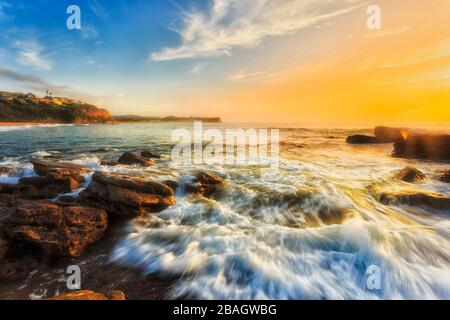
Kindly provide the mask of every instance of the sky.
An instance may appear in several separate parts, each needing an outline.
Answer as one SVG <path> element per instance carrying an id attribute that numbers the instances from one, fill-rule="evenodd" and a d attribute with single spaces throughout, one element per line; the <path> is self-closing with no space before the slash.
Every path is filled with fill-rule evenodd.
<path id="1" fill-rule="evenodd" d="M 315 126 L 388 124 L 395 123 L 428 123 L 433 124 L 450 122 L 450 0 L 440 0 L 166 0 L 0 0 L 0 90 L 30 92 L 42 95 L 49 89 L 56 96 L 70 97 L 105 107 L 114 115 L 177 116 L 220 116 L 225 122 L 289 122 Z M 66 25 L 68 6 L 76 4 L 81 10 L 81 30 L 69 30 Z M 377 5 L 381 11 L 381 28 L 373 30 L 367 27 L 369 5 Z"/>

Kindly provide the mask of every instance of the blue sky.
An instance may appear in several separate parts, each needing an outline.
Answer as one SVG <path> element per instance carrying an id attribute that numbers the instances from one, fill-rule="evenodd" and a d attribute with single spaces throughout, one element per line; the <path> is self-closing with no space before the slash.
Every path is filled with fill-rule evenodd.
<path id="1" fill-rule="evenodd" d="M 311 117 L 320 114 L 325 118 L 334 119 L 327 108 L 348 104 L 340 92 L 354 89 L 354 83 L 367 84 L 360 92 L 365 92 L 369 83 L 391 81 L 406 74 L 400 69 L 394 74 L 379 71 L 387 60 L 391 66 L 403 66 L 404 60 L 419 61 L 414 57 L 447 46 L 449 32 L 435 26 L 448 24 L 450 4 L 449 0 L 430 0 L 425 7 L 423 0 L 379 0 L 375 1 L 383 10 L 383 29 L 375 32 L 368 30 L 366 26 L 368 0 L 68 0 L 0 0 L 0 90 L 31 92 L 42 94 L 49 88 L 55 95 L 75 98 L 106 107 L 114 114 L 223 116 L 226 120 L 274 120 L 287 121 L 306 114 Z M 66 26 L 67 6 L 77 4 L 81 10 L 81 30 L 68 30 Z M 435 70 L 431 69 L 419 77 L 435 78 Z M 419 15 L 426 11 L 435 18 L 429 22 Z M 316 87 L 306 89 L 318 77 L 327 83 L 318 82 Z M 364 107 L 368 94 L 357 101 Z M 368 69 L 368 75 L 357 74 L 362 68 Z M 411 79 L 398 78 L 397 82 L 411 82 Z M 439 64 L 441 77 L 447 72 Z M 385 73 L 386 79 L 372 79 Z M 321 92 L 329 82 L 328 92 Z M 343 88 L 336 89 L 331 85 L 338 84 Z M 401 56 L 404 51 L 412 57 Z M 345 73 L 344 82 L 339 78 Z M 381 93 L 369 93 L 380 97 Z"/>

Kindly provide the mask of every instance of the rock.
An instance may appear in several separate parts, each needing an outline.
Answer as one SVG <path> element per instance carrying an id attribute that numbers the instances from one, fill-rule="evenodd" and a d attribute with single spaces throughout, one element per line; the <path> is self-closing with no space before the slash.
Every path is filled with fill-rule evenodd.
<path id="1" fill-rule="evenodd" d="M 33 164 L 35 172 L 40 176 L 44 176 L 55 179 L 59 179 L 64 178 L 70 176 L 79 176 L 86 173 L 92 171 L 90 168 L 75 164 L 71 163 L 63 162 L 52 162 L 48 161 L 32 160 L 31 163 Z"/>
<path id="2" fill-rule="evenodd" d="M 99 240 L 103 235 L 108 225 L 106 212 L 100 209 L 77 205 L 62 205 L 53 203 L 49 201 L 34 201 L 18 200 L 15 206 L 9 207 L 7 211 L 7 216 L 3 222 L 5 228 L 5 232 L 12 241 L 22 241 L 33 244 L 41 249 L 46 253 L 59 256 L 79 256 L 87 246 Z"/>
<path id="3" fill-rule="evenodd" d="M 350 144 L 372 144 L 377 143 L 376 138 L 371 136 L 361 135 L 354 135 L 347 137 L 347 138 L 346 142 Z"/>
<path id="4" fill-rule="evenodd" d="M 177 181 L 171 180 L 164 180 L 166 181 L 162 181 L 161 183 L 167 186 L 172 189 L 173 192 L 175 193 L 179 186 L 179 183 Z"/>
<path id="5" fill-rule="evenodd" d="M 18 170 L 16 168 L 10 167 L 0 167 L 0 175 L 7 174 L 5 175 L 9 175 L 17 173 Z"/>
<path id="6" fill-rule="evenodd" d="M 13 184 L 10 184 L 0 183 L 0 193 L 13 194 L 18 192 L 18 186 Z"/>
<path id="7" fill-rule="evenodd" d="M 62 294 L 53 298 L 47 300 L 126 300 L 125 294 L 121 291 L 111 291 L 105 294 L 92 291 L 88 290 L 78 290 L 80 291 L 75 291 Z"/>
<path id="8" fill-rule="evenodd" d="M 101 173 L 97 172 L 92 176 L 92 182 L 87 189 L 80 193 L 81 202 L 104 209 L 109 213 L 124 217 L 132 217 L 147 213 L 159 212 L 175 203 L 173 190 L 165 185 L 155 181 L 150 181 L 137 178 L 133 178 L 123 175 L 107 176 Z"/>
<path id="9" fill-rule="evenodd" d="M 6 255 L 8 250 L 8 244 L 6 240 L 1 238 L 0 239 L 0 263 Z"/>
<path id="10" fill-rule="evenodd" d="M 150 151 L 145 150 L 141 152 L 141 156 L 144 158 L 151 159 L 160 159 L 161 157 L 160 155 L 153 153 Z"/>
<path id="11" fill-rule="evenodd" d="M 118 162 L 119 164 L 128 165 L 135 165 L 148 166 L 152 166 L 156 164 L 156 163 L 148 159 L 130 152 L 126 152 L 119 158 Z"/>
<path id="12" fill-rule="evenodd" d="M 393 157 L 424 159 L 435 160 L 450 160 L 450 135 L 411 135 L 405 140 L 394 143 Z"/>
<path id="13" fill-rule="evenodd" d="M 48 199 L 56 197 L 58 194 L 71 192 L 76 189 L 80 188 L 80 183 L 74 177 L 68 176 L 64 177 L 56 176 L 57 178 L 52 178 L 48 177 L 28 177 L 20 179 L 18 187 L 20 197 L 27 199 Z"/>
<path id="14" fill-rule="evenodd" d="M 398 141 L 402 141 L 406 138 L 408 134 L 408 130 L 407 129 L 397 128 L 393 128 L 381 126 L 375 128 L 375 132 L 376 140 L 379 143 L 393 143 Z"/>
<path id="15" fill-rule="evenodd" d="M 440 179 L 440 181 L 448 183 L 450 183 L 450 169 L 448 172 L 443 175 Z"/>
<path id="16" fill-rule="evenodd" d="M 396 174 L 395 178 L 406 182 L 412 183 L 424 180 L 426 177 L 424 173 L 413 167 L 406 167 Z"/>
<path id="17" fill-rule="evenodd" d="M 407 192 L 389 193 L 385 193 L 381 194 L 380 198 L 380 202 L 386 205 L 397 205 L 420 206 L 424 206 L 429 207 L 433 209 L 440 210 L 450 210 L 450 198 L 445 197 L 443 194 L 427 192 L 415 191 L 405 191 Z"/>
<path id="18" fill-rule="evenodd" d="M 214 194 L 223 190 L 224 180 L 223 178 L 217 175 L 211 173 L 205 172 L 200 172 L 195 175 L 195 179 L 191 183 L 184 185 L 185 192 L 203 196 L 208 197 L 212 196 Z"/>

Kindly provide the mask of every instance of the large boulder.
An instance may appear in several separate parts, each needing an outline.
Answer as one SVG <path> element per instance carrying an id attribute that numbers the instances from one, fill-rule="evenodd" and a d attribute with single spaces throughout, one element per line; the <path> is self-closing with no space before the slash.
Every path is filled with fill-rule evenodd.
<path id="1" fill-rule="evenodd" d="M 450 169 L 448 172 L 441 176 L 440 181 L 448 183 L 450 183 Z"/>
<path id="2" fill-rule="evenodd" d="M 144 158 L 151 159 L 160 159 L 161 157 L 161 156 L 152 152 L 148 150 L 145 150 L 141 152 L 141 156 Z"/>
<path id="3" fill-rule="evenodd" d="M 409 135 L 406 140 L 399 141 L 394 144 L 394 150 L 393 155 L 394 157 L 423 159 L 436 160 L 441 160 L 450 161 L 450 135 Z"/>
<path id="4" fill-rule="evenodd" d="M 6 255 L 8 250 L 8 244 L 6 240 L 0 237 L 0 263 Z"/>
<path id="5" fill-rule="evenodd" d="M 407 129 L 399 128 L 393 128 L 381 126 L 375 128 L 375 133 L 376 141 L 379 143 L 393 143 L 399 141 L 403 141 L 406 137 L 408 135 L 408 131 Z"/>
<path id="6" fill-rule="evenodd" d="M 74 291 L 62 294 L 48 300 L 126 300 L 125 294 L 121 291 L 111 291 L 105 294 L 88 290 L 77 290 L 79 291 Z"/>
<path id="7" fill-rule="evenodd" d="M 79 183 L 83 181 L 81 175 L 77 182 L 75 177 L 70 176 L 57 178 L 35 176 L 37 177 L 27 177 L 19 179 L 18 191 L 21 198 L 28 199 L 48 199 L 53 198 L 62 193 L 68 193 L 72 191 L 81 187 L 81 184 Z"/>
<path id="8" fill-rule="evenodd" d="M 119 164 L 128 165 L 134 165 L 149 166 L 153 166 L 157 163 L 149 159 L 131 152 L 126 152 L 119 158 L 118 162 Z"/>
<path id="9" fill-rule="evenodd" d="M 425 207 L 429 207 L 433 209 L 440 210 L 450 210 L 450 199 L 444 195 L 439 193 L 426 192 L 416 191 L 403 191 L 405 192 L 387 193 L 382 193 L 380 197 L 380 202 L 386 205 L 403 205 Z"/>
<path id="10" fill-rule="evenodd" d="M 409 167 L 406 167 L 400 171 L 395 175 L 396 179 L 403 180 L 401 181 L 412 183 L 421 181 L 425 179 L 426 179 L 426 177 L 424 173 L 413 167 L 407 166 Z"/>
<path id="11" fill-rule="evenodd" d="M 84 203 L 101 208 L 110 213 L 125 217 L 132 217 L 147 213 L 159 212 L 175 203 L 173 190 L 169 187 L 156 181 L 145 180 L 122 175 L 109 176 L 96 172 L 92 178 L 92 183 L 80 194 L 82 203 Z"/>
<path id="12" fill-rule="evenodd" d="M 31 163 L 33 164 L 34 170 L 39 176 L 44 176 L 55 179 L 59 179 L 70 176 L 79 176 L 86 173 L 92 171 L 90 168 L 75 164 L 71 163 L 63 162 L 56 162 L 36 160 L 32 160 Z"/>
<path id="13" fill-rule="evenodd" d="M 48 201 L 34 201 L 18 200 L 14 206 L 7 207 L 7 216 L 3 222 L 5 231 L 9 238 L 13 241 L 25 242 L 30 243 L 40 248 L 47 254 L 60 256 L 79 256 L 87 246 L 95 242 L 101 238 L 106 230 L 108 225 L 106 212 L 100 209 L 77 205 L 64 205 L 58 204 Z"/>
<path id="14" fill-rule="evenodd" d="M 62 193 L 68 193 L 81 187 L 81 184 L 86 181 L 82 175 L 92 170 L 90 168 L 71 163 L 61 162 L 52 162 L 36 160 L 31 161 L 38 176 L 32 177 L 24 177 L 19 180 L 18 193 L 22 198 L 29 199 L 46 199 L 53 198 Z"/>
<path id="15" fill-rule="evenodd" d="M 209 197 L 223 190 L 224 184 L 224 179 L 221 177 L 215 174 L 207 172 L 198 172 L 195 177 L 191 182 L 184 185 L 184 189 L 186 193 L 191 193 L 196 195 L 200 195 L 205 197 Z"/>
<path id="16" fill-rule="evenodd" d="M 347 137 L 347 138 L 346 142 L 350 144 L 372 144 L 377 143 L 377 141 L 375 137 L 364 135 L 354 135 Z"/>

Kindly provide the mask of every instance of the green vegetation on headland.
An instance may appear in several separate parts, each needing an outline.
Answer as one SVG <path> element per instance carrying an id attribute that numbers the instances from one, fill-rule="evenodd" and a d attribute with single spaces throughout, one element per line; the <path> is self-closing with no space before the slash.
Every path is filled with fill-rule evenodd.
<path id="1" fill-rule="evenodd" d="M 222 118 L 216 117 L 177 117 L 173 116 L 163 117 L 150 117 L 133 115 L 115 116 L 111 116 L 108 111 L 89 104 L 67 98 L 57 97 L 51 96 L 51 93 L 44 97 L 39 97 L 30 93 L 18 93 L 4 92 L 0 91 L 0 123 L 70 123 L 79 124 L 102 123 L 120 123 L 157 122 L 186 122 L 201 121 L 209 123 L 220 123 Z"/>
<path id="2" fill-rule="evenodd" d="M 92 105 L 66 98 L 54 97 L 48 95 L 44 97 L 39 97 L 30 93 L 26 94 L 20 93 L 0 92 L 0 122 L 28 122 L 51 123 L 74 123 L 78 124 L 91 123 L 108 123 L 113 121 L 108 111 Z"/>
<path id="3" fill-rule="evenodd" d="M 177 117 L 173 116 L 161 117 L 149 117 L 133 115 L 124 115 L 122 116 L 112 116 L 113 120 L 117 122 L 187 122 L 200 121 L 210 123 L 221 123 L 221 117 Z"/>

